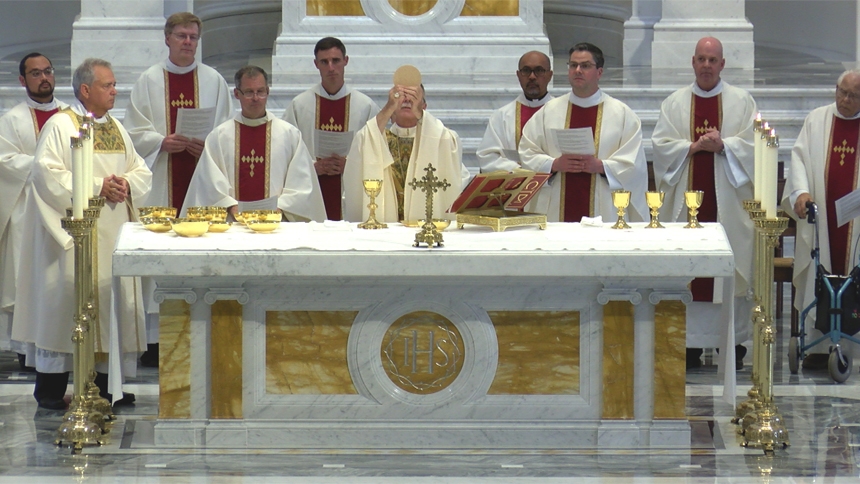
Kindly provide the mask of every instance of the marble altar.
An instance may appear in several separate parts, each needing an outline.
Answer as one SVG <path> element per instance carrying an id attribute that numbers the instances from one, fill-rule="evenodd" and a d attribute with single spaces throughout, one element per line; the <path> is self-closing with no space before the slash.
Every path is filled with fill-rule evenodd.
<path id="1" fill-rule="evenodd" d="M 525 226 L 498 233 L 476 226 L 444 231 L 444 248 L 412 248 L 415 230 L 395 225 L 387 230 L 363 231 L 348 223 L 283 224 L 274 234 L 256 234 L 238 225 L 225 233 L 191 239 L 147 232 L 138 223 L 124 225 L 113 257 L 114 276 L 152 276 L 157 282 L 156 300 L 163 304 L 159 418 L 155 428 L 155 444 L 168 447 L 383 449 L 434 449 L 690 448 L 690 425 L 685 414 L 683 303 L 691 300 L 687 285 L 693 277 L 732 275 L 734 258 L 721 225 L 708 224 L 702 230 L 686 230 L 676 223 L 663 230 L 645 230 L 643 223 L 626 230 L 553 223 L 544 231 Z M 734 371 L 726 371 L 725 394 L 734 402 Z M 733 332 L 724 330 L 727 361 L 733 363 Z"/>

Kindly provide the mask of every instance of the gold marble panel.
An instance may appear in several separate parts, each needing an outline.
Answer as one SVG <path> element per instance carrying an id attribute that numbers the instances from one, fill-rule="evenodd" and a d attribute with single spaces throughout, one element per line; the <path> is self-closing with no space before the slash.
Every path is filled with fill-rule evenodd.
<path id="1" fill-rule="evenodd" d="M 366 16 L 359 0 L 307 0 L 306 7 L 306 12 L 307 16 Z"/>
<path id="2" fill-rule="evenodd" d="M 383 368 L 390 380 L 401 389 L 410 393 L 422 395 L 432 394 L 443 390 L 454 382 L 462 369 L 464 359 L 467 357 L 461 335 L 455 325 L 445 317 L 437 313 L 426 311 L 418 311 L 403 315 L 392 323 L 383 337 L 380 352 Z"/>
<path id="3" fill-rule="evenodd" d="M 611 301 L 603 307 L 604 316 L 603 321 L 603 400 L 602 419 L 634 419 L 634 321 L 632 304 L 626 301 Z"/>
<path id="4" fill-rule="evenodd" d="M 466 0 L 464 7 L 460 15 L 463 16 L 508 16 L 519 17 L 519 0 Z"/>
<path id="5" fill-rule="evenodd" d="M 318 395 L 323 394 L 358 394 L 349 373 L 347 358 L 347 344 L 350 331 L 358 311 L 271 311 L 266 313 L 266 391 L 270 394 Z"/>
<path id="6" fill-rule="evenodd" d="M 426 13 L 435 6 L 438 0 L 388 0 L 389 4 L 396 10 L 402 14 L 408 16 L 418 16 Z"/>
<path id="7" fill-rule="evenodd" d="M 655 360 L 654 374 L 655 381 L 654 390 L 655 398 L 654 419 L 686 419 L 685 400 L 685 387 L 686 369 L 685 365 L 686 329 L 686 307 L 681 301 L 662 301 L 655 307 Z"/>
<path id="8" fill-rule="evenodd" d="M 166 300 L 160 307 L 159 350 L 159 406 L 158 417 L 167 419 L 190 418 L 190 381 L 191 377 L 190 356 L 190 306 L 183 300 Z"/>
<path id="9" fill-rule="evenodd" d="M 242 410 L 243 401 L 242 394 L 242 361 L 243 331 L 242 306 L 235 300 L 216 301 L 212 306 L 211 343 L 211 419 L 241 419 L 243 415 Z"/>
<path id="10" fill-rule="evenodd" d="M 580 313 L 576 311 L 489 311 L 489 316 L 494 325 L 499 347 L 498 365 L 494 379 L 488 391 L 492 395 L 569 395 L 580 394 Z"/>

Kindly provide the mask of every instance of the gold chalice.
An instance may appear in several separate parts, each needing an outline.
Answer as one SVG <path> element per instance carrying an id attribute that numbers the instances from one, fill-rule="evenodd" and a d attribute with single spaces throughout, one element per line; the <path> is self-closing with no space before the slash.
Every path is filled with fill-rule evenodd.
<path id="1" fill-rule="evenodd" d="M 683 227 L 685 228 L 703 228 L 703 226 L 699 223 L 697 218 L 698 210 L 703 200 L 703 191 L 699 190 L 685 191 L 685 200 L 686 204 L 689 209 L 689 223 Z"/>
<path id="2" fill-rule="evenodd" d="M 387 228 L 387 224 L 376 221 L 375 211 L 378 206 L 375 201 L 376 197 L 381 193 L 382 179 L 365 179 L 363 182 L 364 189 L 370 200 L 369 204 L 367 206 L 369 210 L 369 214 L 368 218 L 365 222 L 358 224 L 358 228 L 363 229 L 376 229 Z"/>
<path id="3" fill-rule="evenodd" d="M 631 195 L 630 191 L 624 190 L 614 190 L 612 193 L 612 200 L 614 205 L 617 209 L 618 219 L 616 223 L 611 227 L 614 229 L 627 229 L 631 228 L 624 219 L 625 211 L 629 204 Z"/>
<path id="4" fill-rule="evenodd" d="M 647 204 L 650 209 L 651 219 L 650 223 L 645 228 L 664 228 L 664 225 L 660 224 L 658 219 L 659 215 L 659 210 L 663 203 L 664 199 L 665 193 L 661 191 L 648 191 L 646 194 L 646 200 Z"/>

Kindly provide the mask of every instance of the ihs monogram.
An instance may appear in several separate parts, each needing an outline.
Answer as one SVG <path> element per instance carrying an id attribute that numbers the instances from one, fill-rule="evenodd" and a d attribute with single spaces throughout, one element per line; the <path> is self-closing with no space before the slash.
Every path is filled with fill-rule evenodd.
<path id="1" fill-rule="evenodd" d="M 265 158 L 261 156 L 255 156 L 255 151 L 253 148 L 250 153 L 251 156 L 245 156 L 241 157 L 240 162 L 250 163 L 250 171 L 249 173 L 250 177 L 254 177 L 254 169 L 255 163 L 263 163 L 265 160 Z"/>

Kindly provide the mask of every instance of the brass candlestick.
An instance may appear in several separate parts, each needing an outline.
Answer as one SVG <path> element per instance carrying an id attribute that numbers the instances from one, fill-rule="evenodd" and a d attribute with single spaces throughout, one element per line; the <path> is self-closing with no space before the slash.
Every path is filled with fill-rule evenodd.
<path id="1" fill-rule="evenodd" d="M 86 403 L 86 386 L 87 364 L 85 354 L 85 336 L 91 329 L 87 308 L 88 286 L 92 278 L 92 266 L 91 253 L 85 249 L 84 239 L 91 235 L 94 222 L 91 218 L 75 219 L 67 216 L 61 222 L 64 229 L 72 236 L 74 244 L 74 268 L 75 297 L 77 308 L 74 317 L 75 326 L 72 333 L 72 340 L 74 344 L 73 356 L 74 376 L 74 396 L 69 410 L 64 416 L 64 421 L 58 429 L 55 444 L 59 445 L 65 442 L 72 445 L 72 453 L 79 453 L 84 445 L 103 445 L 101 438 L 102 430 L 97 423 L 92 421 Z"/>
<path id="2" fill-rule="evenodd" d="M 370 200 L 369 204 L 367 206 L 369 210 L 369 214 L 368 218 L 365 222 L 358 224 L 358 228 L 363 229 L 378 229 L 387 228 L 387 224 L 377 221 L 375 211 L 378 207 L 375 200 L 381 191 L 382 181 L 381 179 L 367 179 L 363 181 L 364 189 Z"/>
<path id="3" fill-rule="evenodd" d="M 664 228 L 663 224 L 660 224 L 658 219 L 659 215 L 659 210 L 663 203 L 664 199 L 665 193 L 661 191 L 648 191 L 646 194 L 646 201 L 650 209 L 651 221 L 645 228 Z"/>
<path id="4" fill-rule="evenodd" d="M 440 181 L 435 175 L 436 170 L 430 163 L 424 170 L 426 173 L 419 182 L 415 177 L 409 184 L 414 190 L 421 189 L 426 194 L 425 213 L 424 223 L 422 226 L 422 230 L 417 233 L 415 238 L 414 247 L 419 247 L 421 243 L 425 243 L 431 249 L 434 244 L 441 247 L 443 240 L 442 234 L 438 232 L 433 220 L 433 195 L 440 189 L 444 191 L 452 185 L 445 179 Z"/>
<path id="5" fill-rule="evenodd" d="M 683 227 L 685 228 L 703 228 L 697 219 L 698 209 L 700 207 L 703 200 L 703 191 L 699 190 L 685 191 L 685 200 L 686 204 L 689 209 L 689 223 Z"/>
<path id="6" fill-rule="evenodd" d="M 761 286 L 765 281 L 761 281 L 761 275 L 754 270 L 752 276 L 752 286 L 755 305 L 751 314 L 753 329 L 753 362 L 751 372 L 751 379 L 752 385 L 747 394 L 748 399 L 736 406 L 735 417 L 731 422 L 742 425 L 744 418 L 748 415 L 755 414 L 757 408 L 760 404 L 760 381 L 758 373 L 760 365 L 759 359 L 762 352 L 756 349 L 760 346 L 760 332 L 756 330 L 763 316 L 763 311 L 761 295 L 767 286 Z M 743 204 L 745 209 L 752 220 L 765 217 L 764 211 L 761 207 L 761 202 L 757 200 L 745 200 Z M 754 267 L 758 267 L 758 261 L 765 256 L 761 250 L 762 241 L 759 232 L 756 231 L 753 238 L 754 248 L 753 256 Z M 738 433 L 744 434 L 744 426 L 738 427 Z"/>
<path id="7" fill-rule="evenodd" d="M 786 447 L 790 444 L 787 430 L 773 398 L 773 368 L 776 333 L 774 317 L 775 311 L 775 302 L 768 282 L 768 290 L 761 293 L 763 313 L 756 331 L 760 333 L 760 344 L 753 349 L 762 353 L 758 360 L 760 364 L 758 371 L 760 382 L 760 399 L 754 416 L 745 416 L 743 420 L 744 430 L 744 447 L 762 448 L 766 455 L 772 455 L 776 446 Z M 762 282 L 773 280 L 773 250 L 779 245 L 779 237 L 788 226 L 788 218 L 783 216 L 774 218 L 756 218 L 756 230 L 762 234 L 762 252 L 764 256 L 757 261 L 756 272 Z"/>
<path id="8" fill-rule="evenodd" d="M 98 254 L 97 244 L 92 241 L 97 241 L 98 225 L 98 219 L 106 201 L 105 197 L 94 197 L 89 199 L 87 213 L 94 221 L 93 234 L 90 245 L 90 250 L 94 261 L 93 266 L 94 277 L 89 298 L 88 309 L 91 315 L 90 319 L 97 329 L 101 327 L 99 303 L 98 274 L 98 266 L 97 262 Z M 100 391 L 95 382 L 96 375 L 95 366 L 95 331 L 90 331 L 87 339 L 86 337 L 88 361 L 87 400 L 93 411 L 101 413 L 106 421 L 115 420 L 116 418 L 110 401 L 100 396 Z"/>
<path id="9" fill-rule="evenodd" d="M 616 222 L 612 227 L 614 229 L 627 229 L 631 228 L 624 219 L 625 211 L 630 201 L 630 191 L 624 190 L 614 190 L 612 193 L 612 198 L 613 204 L 617 209 L 618 218 Z"/>

